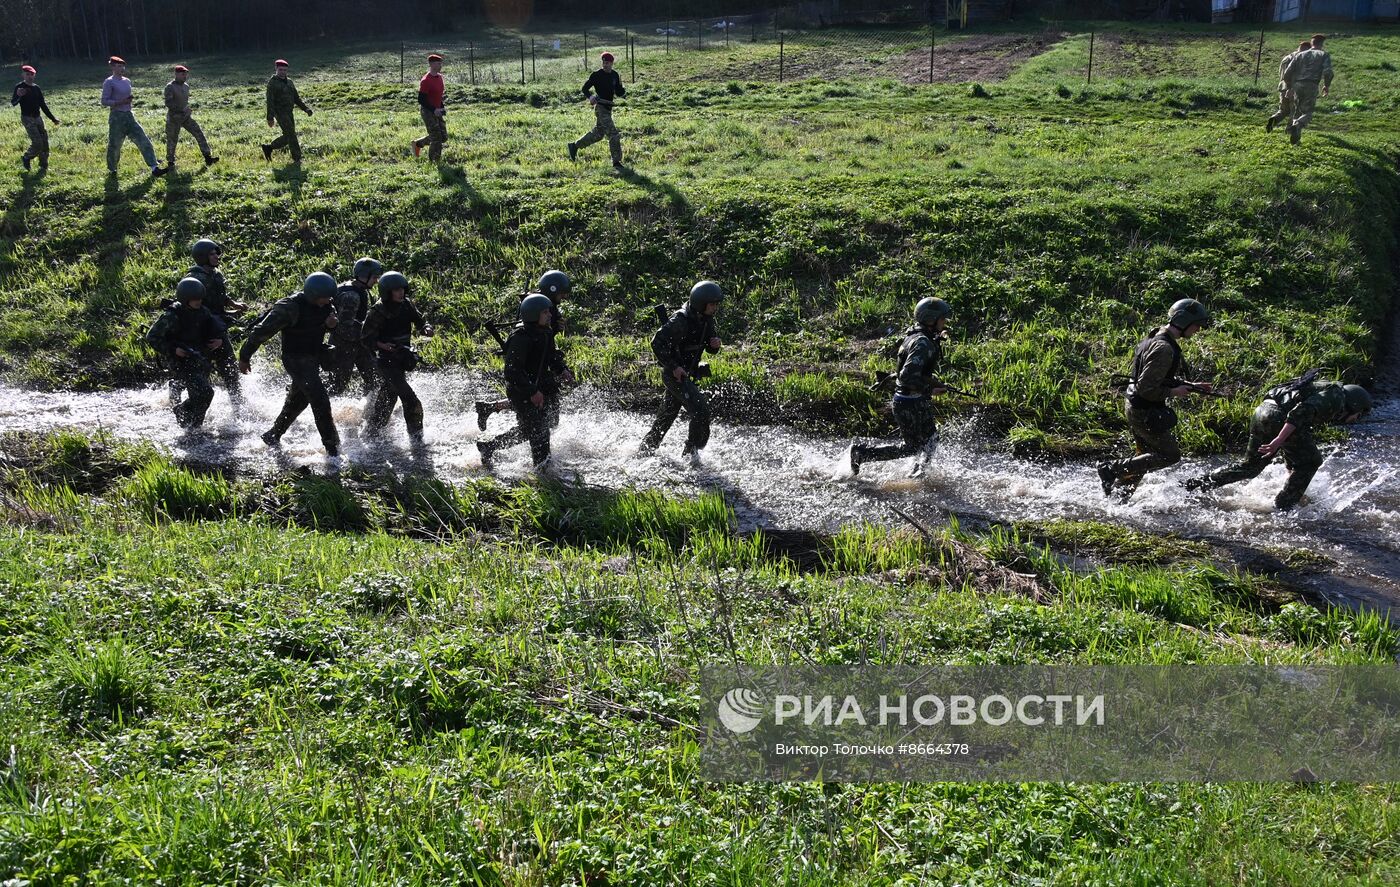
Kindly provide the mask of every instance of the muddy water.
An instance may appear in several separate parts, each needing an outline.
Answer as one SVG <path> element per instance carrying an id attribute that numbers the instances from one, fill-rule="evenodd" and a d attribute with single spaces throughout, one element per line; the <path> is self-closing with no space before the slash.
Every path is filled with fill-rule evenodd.
<path id="1" fill-rule="evenodd" d="M 909 479 L 910 460 L 864 467 L 858 479 L 850 476 L 844 455 L 849 441 L 811 436 L 786 428 L 718 425 L 699 466 L 680 459 L 684 415 L 657 455 L 639 458 L 635 451 L 651 417 L 618 410 L 585 388 L 569 398 L 554 441 L 563 476 L 602 486 L 659 488 L 681 493 L 713 488 L 723 491 L 745 526 L 833 530 L 848 522 L 898 523 L 890 505 L 935 522 L 945 513 L 986 520 L 1065 519 L 1099 520 L 1206 540 L 1249 557 L 1277 549 L 1304 548 L 1330 558 L 1338 565 L 1313 581 L 1314 590 L 1336 600 L 1400 611 L 1400 397 L 1383 399 L 1372 423 L 1356 427 L 1350 441 L 1330 449 L 1303 505 L 1290 513 L 1275 513 L 1271 500 L 1283 482 L 1284 468 L 1273 465 L 1253 482 L 1204 494 L 1186 494 L 1177 482 L 1228 460 L 1195 461 L 1149 477 L 1128 504 L 1104 499 L 1090 464 L 1044 465 L 992 452 L 956 426 L 945 427 L 937 458 L 923 479 Z M 236 415 L 220 389 L 203 432 L 186 434 L 173 424 L 163 386 L 102 393 L 47 393 L 0 386 L 0 431 L 75 427 L 158 444 L 185 458 L 261 473 L 304 465 L 318 471 L 334 469 L 323 454 L 308 411 L 274 451 L 258 440 L 280 407 L 284 382 L 262 369 L 246 379 L 244 408 Z M 367 440 L 358 431 L 363 405 L 359 397 L 334 400 L 345 462 L 359 467 L 431 471 L 448 481 L 481 475 L 473 401 L 493 395 L 486 381 L 468 373 L 448 371 L 418 374 L 413 380 L 428 413 L 424 449 L 411 451 L 399 417 L 382 440 Z M 499 455 L 493 473 L 508 479 L 529 474 L 527 447 Z M 514 423 L 509 412 L 493 417 L 485 434 L 490 437 Z"/>

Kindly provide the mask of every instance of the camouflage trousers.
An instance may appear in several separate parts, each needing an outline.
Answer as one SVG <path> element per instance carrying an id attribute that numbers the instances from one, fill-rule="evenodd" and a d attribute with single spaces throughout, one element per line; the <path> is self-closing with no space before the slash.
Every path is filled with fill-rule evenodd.
<path id="1" fill-rule="evenodd" d="M 29 138 L 30 144 L 23 156 L 25 160 L 37 158 L 42 166 L 47 166 L 49 154 L 49 143 L 48 134 L 42 118 L 38 116 L 30 117 L 21 115 L 21 122 Z"/>
<path id="2" fill-rule="evenodd" d="M 938 431 L 931 398 L 924 397 L 917 399 L 895 398 L 892 405 L 892 412 L 901 434 L 902 443 L 886 445 L 858 445 L 855 449 L 861 462 L 871 462 L 888 461 L 915 455 L 926 452 L 930 457 L 938 442 Z"/>
<path id="3" fill-rule="evenodd" d="M 107 164 L 109 171 L 116 173 L 124 140 L 129 139 L 136 145 L 148 167 L 154 168 L 158 166 L 157 159 L 152 145 L 144 130 L 131 112 L 122 110 L 111 110 L 109 114 L 109 132 L 107 152 Z"/>
<path id="4" fill-rule="evenodd" d="M 419 148 L 428 147 L 430 161 L 437 161 L 441 158 L 443 147 L 448 138 L 444 116 L 436 114 L 432 108 L 420 107 L 421 117 L 427 131 L 427 135 L 414 141 L 414 145 Z"/>
<path id="5" fill-rule="evenodd" d="M 545 403 L 537 408 L 523 392 L 507 391 L 507 397 L 517 419 L 517 426 L 501 434 L 484 445 L 491 453 L 514 446 L 526 441 L 530 443 L 532 463 L 538 465 L 551 455 L 551 431 L 559 424 L 561 404 L 558 389 L 543 389 Z"/>
<path id="6" fill-rule="evenodd" d="M 302 155 L 301 148 L 296 130 L 295 119 L 291 110 L 274 112 L 274 119 L 280 130 L 281 135 L 267 146 L 274 151 L 283 148 L 288 148 L 293 162 L 300 162 Z"/>
<path id="7" fill-rule="evenodd" d="M 329 395 L 320 376 L 320 359 L 318 355 L 300 356 L 284 356 L 282 362 L 291 380 L 282 410 L 276 418 L 271 429 L 273 436 L 280 437 L 289 429 L 292 422 L 310 405 L 323 446 L 329 451 L 338 450 L 339 436 L 334 422 Z"/>
<path id="8" fill-rule="evenodd" d="M 209 157 L 211 152 L 204 134 L 190 112 L 179 113 L 167 112 L 165 135 L 166 139 L 167 161 L 169 165 L 174 165 L 176 161 L 176 151 L 181 130 L 189 131 L 194 138 L 203 156 Z"/>
<path id="9" fill-rule="evenodd" d="M 1314 113 L 1320 85 L 1316 82 L 1295 82 L 1292 92 L 1293 98 L 1292 118 L 1291 125 L 1299 131 L 1309 124 Z"/>
<path id="10" fill-rule="evenodd" d="M 1287 422 L 1287 416 L 1283 408 L 1273 401 L 1265 401 L 1256 410 L 1251 420 L 1249 437 L 1243 461 L 1212 473 L 1207 480 L 1206 487 L 1217 487 L 1251 479 L 1258 476 L 1274 458 L 1260 455 L 1257 449 L 1273 440 Z M 1289 472 L 1288 480 L 1275 499 L 1276 508 L 1289 510 L 1299 502 L 1323 461 L 1312 434 L 1304 428 L 1297 428 L 1281 447 L 1280 453 Z"/>
<path id="11" fill-rule="evenodd" d="M 339 339 L 335 340 L 334 363 L 329 372 L 330 378 L 329 391 L 334 395 L 340 395 L 346 391 L 353 376 L 358 372 L 366 394 L 372 394 L 375 388 L 377 373 L 374 364 L 374 359 L 368 348 L 360 344 L 357 337 L 353 339 Z M 348 326 L 343 323 L 339 326 Z"/>
<path id="12" fill-rule="evenodd" d="M 644 438 L 644 446 L 653 449 L 659 446 L 684 406 L 689 420 L 686 450 L 702 450 L 709 441 L 711 420 L 708 398 L 690 375 L 679 381 L 669 374 L 663 376 L 665 388 L 665 398 L 660 412 Z"/>
<path id="13" fill-rule="evenodd" d="M 173 411 L 178 424 L 183 427 L 198 427 L 202 425 L 215 393 L 209 379 L 207 370 L 195 367 L 193 361 L 176 358 L 175 365 L 169 387 Z M 187 395 L 182 402 L 181 395 Z"/>
<path id="14" fill-rule="evenodd" d="M 1135 456 L 1111 463 L 1109 467 L 1114 474 L 1118 485 L 1129 488 L 1136 486 L 1147 473 L 1166 468 L 1180 461 L 1181 451 L 1171 427 L 1161 430 L 1159 425 L 1165 417 L 1158 412 L 1164 410 L 1171 412 L 1171 407 L 1140 408 L 1129 405 L 1126 411 L 1127 422 L 1135 445 Z M 1173 412 L 1171 425 L 1175 425 Z"/>
<path id="15" fill-rule="evenodd" d="M 1269 119 L 1275 124 L 1286 121 L 1292 123 L 1294 103 L 1292 95 L 1284 83 L 1280 82 L 1279 87 L 1279 108 Z"/>
<path id="16" fill-rule="evenodd" d="M 367 418 L 367 426 L 372 431 L 384 428 L 389 423 L 396 403 L 402 402 L 406 427 L 410 435 L 422 435 L 425 409 L 408 381 L 407 373 L 397 360 L 381 358 L 378 363 L 379 385 L 371 397 Z"/>
<path id="17" fill-rule="evenodd" d="M 580 149 L 607 138 L 612 162 L 619 165 L 622 161 L 622 152 L 620 134 L 612 119 L 612 106 L 599 102 L 594 107 L 596 122 L 594 128 L 575 143 L 576 148 Z"/>

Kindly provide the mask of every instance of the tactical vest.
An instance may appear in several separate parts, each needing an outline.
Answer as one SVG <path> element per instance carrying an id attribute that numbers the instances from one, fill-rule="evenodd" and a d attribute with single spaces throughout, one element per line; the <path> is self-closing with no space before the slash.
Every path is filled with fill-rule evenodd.
<path id="1" fill-rule="evenodd" d="M 1141 409 L 1164 406 L 1165 402 L 1158 402 L 1139 397 L 1135 391 L 1141 374 L 1146 353 L 1152 344 L 1159 340 L 1163 340 L 1171 346 L 1173 353 L 1173 362 L 1168 374 L 1168 379 L 1178 379 L 1182 375 L 1183 367 L 1182 347 L 1166 331 L 1164 327 L 1159 329 L 1152 335 L 1140 342 L 1135 351 L 1126 392 L 1131 406 Z"/>
<path id="2" fill-rule="evenodd" d="M 406 338 L 411 338 L 413 330 L 413 320 L 414 312 L 409 308 L 410 303 L 406 300 L 396 306 L 384 302 L 381 312 L 384 318 L 378 334 L 379 341 L 389 342 Z"/>
<path id="3" fill-rule="evenodd" d="M 282 300 L 282 303 L 293 302 L 298 312 L 296 320 L 290 325 L 282 330 L 282 355 L 288 357 L 311 356 L 319 356 L 326 332 L 325 322 L 333 312 L 333 305 L 318 306 L 300 293 Z"/>
<path id="4" fill-rule="evenodd" d="M 680 332 L 673 341 L 676 351 L 683 357 L 679 365 L 689 373 L 693 373 L 701 361 L 703 352 L 708 342 L 706 332 L 709 326 L 708 318 L 695 315 L 683 308 L 673 316 L 673 321 L 680 318 L 683 326 Z"/>
<path id="5" fill-rule="evenodd" d="M 928 397 L 937 366 L 941 362 L 942 352 L 940 341 L 937 337 L 928 335 L 922 328 L 916 326 L 907 331 L 897 353 L 896 366 L 896 396 L 905 398 Z M 919 391 L 898 383 L 907 362 L 921 340 L 926 340 L 932 349 L 932 358 L 924 368 L 918 382 Z"/>
<path id="6" fill-rule="evenodd" d="M 203 307 L 196 309 L 184 307 L 173 307 L 167 310 L 174 312 L 175 318 L 167 334 L 167 342 L 171 348 L 180 347 L 201 351 L 205 348 L 206 318 L 206 309 Z"/>
<path id="7" fill-rule="evenodd" d="M 221 272 L 216 269 L 209 269 L 198 264 L 189 268 L 186 275 L 200 281 L 205 287 L 204 307 L 208 308 L 215 316 L 220 316 L 226 313 L 227 303 L 227 292 L 226 281 Z"/>
<path id="8" fill-rule="evenodd" d="M 346 281 L 340 285 L 336 302 L 339 303 L 339 296 L 349 291 L 357 292 L 358 298 L 354 320 L 362 324 L 367 314 L 369 302 L 369 291 L 360 288 L 350 281 Z"/>

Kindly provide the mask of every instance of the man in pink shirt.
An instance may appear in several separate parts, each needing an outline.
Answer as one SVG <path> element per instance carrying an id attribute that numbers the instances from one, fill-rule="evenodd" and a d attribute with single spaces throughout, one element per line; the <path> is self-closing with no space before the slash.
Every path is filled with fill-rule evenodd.
<path id="1" fill-rule="evenodd" d="M 131 81 L 125 76 L 126 64 L 122 57 L 113 55 L 109 59 L 110 76 L 104 81 L 101 99 L 102 105 L 109 108 L 109 134 L 107 152 L 107 165 L 111 176 L 116 174 L 123 142 L 129 138 L 136 144 L 154 177 L 163 176 L 167 170 L 159 166 L 152 144 L 131 111 L 133 95 Z"/>
<path id="2" fill-rule="evenodd" d="M 429 146 L 429 159 L 434 162 L 440 161 L 443 145 L 448 139 L 445 123 L 445 81 L 441 73 L 443 56 L 431 53 L 428 57 L 429 70 L 422 78 L 419 85 L 418 100 L 421 116 L 427 131 L 427 135 L 412 142 L 414 157 L 420 156 L 423 146 Z"/>

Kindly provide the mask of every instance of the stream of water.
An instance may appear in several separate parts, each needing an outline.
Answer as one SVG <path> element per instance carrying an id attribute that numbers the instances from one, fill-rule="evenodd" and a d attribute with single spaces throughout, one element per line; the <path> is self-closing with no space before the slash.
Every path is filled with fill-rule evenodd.
<path id="1" fill-rule="evenodd" d="M 889 505 L 936 523 L 945 512 L 976 520 L 1096 520 L 1206 540 L 1224 548 L 1248 552 L 1303 548 L 1337 563 L 1311 587 L 1333 601 L 1400 611 L 1400 399 L 1390 389 L 1367 424 L 1356 427 L 1348 442 L 1330 448 L 1302 506 L 1288 513 L 1274 512 L 1273 497 L 1284 481 L 1284 467 L 1275 464 L 1251 482 L 1203 494 L 1187 494 L 1178 483 L 1228 459 L 1191 460 L 1147 478 L 1129 503 L 1103 497 L 1090 464 L 1048 464 L 1013 458 L 981 444 L 956 425 L 945 426 L 934 463 L 921 479 L 908 478 L 911 460 L 865 466 L 855 479 L 845 463 L 848 440 L 809 435 L 787 427 L 718 424 L 699 466 L 682 459 L 684 414 L 657 455 L 639 457 L 636 449 L 651 417 L 616 409 L 606 398 L 585 388 L 568 397 L 553 446 L 563 474 L 599 486 L 723 491 L 745 528 L 774 527 L 831 531 L 849 522 L 898 523 Z M 55 393 L 0 386 L 0 431 L 76 428 L 155 443 L 180 457 L 256 473 L 305 466 L 324 471 L 328 466 L 308 411 L 289 431 L 280 450 L 268 448 L 259 438 L 281 406 L 284 381 L 260 369 L 245 379 L 243 409 L 235 416 L 221 388 L 202 431 L 187 434 L 173 422 L 164 385 L 100 393 Z M 430 471 L 448 481 L 484 475 L 476 449 L 475 399 L 494 396 L 488 381 L 472 373 L 449 371 L 416 373 L 413 383 L 426 407 L 425 447 L 411 452 L 397 412 L 390 432 L 373 441 L 358 433 L 364 405 L 359 397 L 333 400 L 345 462 L 362 468 Z M 498 455 L 492 473 L 510 479 L 530 471 L 526 446 Z M 485 434 L 494 435 L 514 422 L 512 413 L 493 416 Z"/>

